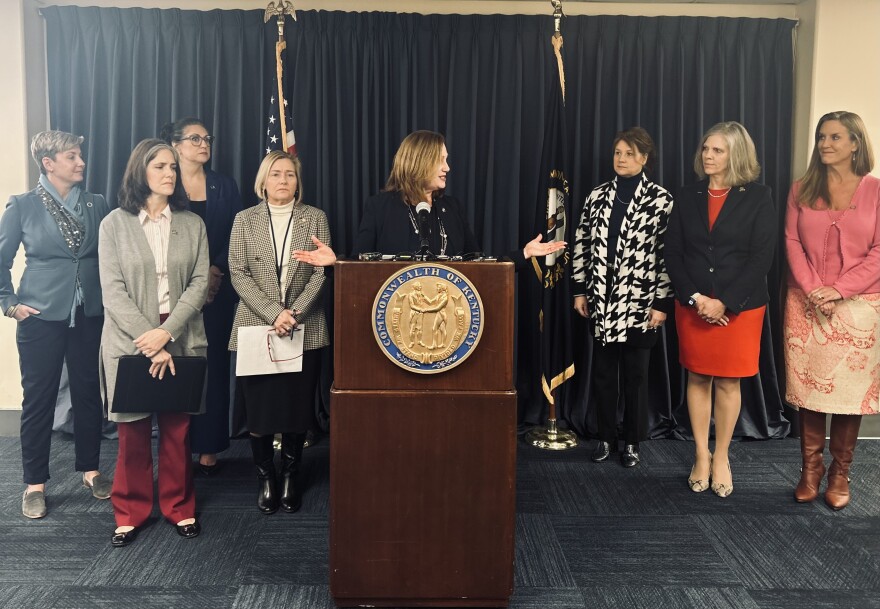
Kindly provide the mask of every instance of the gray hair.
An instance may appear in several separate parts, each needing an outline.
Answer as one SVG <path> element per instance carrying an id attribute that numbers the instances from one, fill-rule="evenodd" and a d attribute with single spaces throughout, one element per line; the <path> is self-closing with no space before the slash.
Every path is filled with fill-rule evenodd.
<path id="1" fill-rule="evenodd" d="M 44 166 L 41 159 L 48 157 L 54 160 L 57 154 L 64 152 L 80 145 L 84 141 L 84 137 L 75 135 L 67 132 L 55 130 L 51 130 L 38 133 L 31 139 L 30 149 L 32 157 L 38 166 L 42 174 L 47 174 Z"/>
<path id="2" fill-rule="evenodd" d="M 719 135 L 726 141 L 729 152 L 727 172 L 724 181 L 727 186 L 739 186 L 754 181 L 759 177 L 761 168 L 757 158 L 756 147 L 751 137 L 743 125 L 737 122 L 730 121 L 716 124 L 704 134 L 698 147 L 694 159 L 694 170 L 701 179 L 705 179 L 706 175 L 703 169 L 702 156 L 702 148 L 708 138 L 714 135 Z"/>

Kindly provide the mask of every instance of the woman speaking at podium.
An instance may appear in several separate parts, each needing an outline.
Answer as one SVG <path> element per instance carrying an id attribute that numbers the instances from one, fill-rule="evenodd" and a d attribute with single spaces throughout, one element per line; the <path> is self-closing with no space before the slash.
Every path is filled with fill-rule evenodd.
<path id="1" fill-rule="evenodd" d="M 386 254 L 412 253 L 420 250 L 422 239 L 421 231 L 427 231 L 428 250 L 434 255 L 451 256 L 477 252 L 481 249 L 467 221 L 463 207 L 457 198 L 444 194 L 450 169 L 444 137 L 437 133 L 425 130 L 412 132 L 402 142 L 394 158 L 391 171 L 383 191 L 366 201 L 353 253 L 354 257 L 366 252 L 380 252 Z M 562 242 L 542 243 L 540 234 L 522 249 L 508 254 L 519 267 L 526 260 L 533 256 L 542 256 L 566 247 Z M 425 202 L 428 207 L 427 218 L 420 221 L 417 205 Z"/>

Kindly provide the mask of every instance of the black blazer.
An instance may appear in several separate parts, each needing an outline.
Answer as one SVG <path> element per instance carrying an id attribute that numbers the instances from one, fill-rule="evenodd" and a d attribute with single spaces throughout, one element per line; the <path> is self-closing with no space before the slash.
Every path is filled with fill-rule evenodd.
<path id="1" fill-rule="evenodd" d="M 360 253 L 373 252 L 380 252 L 384 254 L 393 254 L 417 252 L 420 248 L 420 241 L 413 228 L 408 207 L 398 192 L 382 192 L 370 198 L 366 201 L 352 257 L 357 257 Z M 446 231 L 448 240 L 446 251 L 446 255 L 458 255 L 480 251 L 480 247 L 465 217 L 463 208 L 457 199 L 450 196 L 444 195 L 434 200 L 432 213 L 439 213 Z"/>
<path id="2" fill-rule="evenodd" d="M 704 181 L 684 187 L 675 199 L 665 238 L 664 258 L 677 298 L 686 306 L 691 295 L 696 292 L 719 299 L 734 313 L 757 308 L 769 301 L 766 278 L 773 260 L 777 237 L 777 216 L 769 187 L 754 182 L 732 188 L 711 232 L 708 226 L 708 181 Z"/>
<path id="3" fill-rule="evenodd" d="M 211 265 L 217 266 L 223 273 L 228 274 L 228 258 L 230 234 L 236 214 L 243 209 L 242 202 L 235 180 L 206 168 L 206 184 L 207 200 L 205 224 L 209 243 L 210 261 Z"/>

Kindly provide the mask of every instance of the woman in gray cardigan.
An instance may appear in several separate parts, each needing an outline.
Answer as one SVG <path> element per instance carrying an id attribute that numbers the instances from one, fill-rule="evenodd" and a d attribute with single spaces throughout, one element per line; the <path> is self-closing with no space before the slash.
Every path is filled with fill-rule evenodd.
<path id="1" fill-rule="evenodd" d="M 110 542 L 117 548 L 132 543 L 153 508 L 153 470 L 151 448 L 151 413 L 117 413 L 112 409 L 118 361 L 121 356 L 140 354 L 151 359 L 150 374 L 160 377 L 175 373 L 173 356 L 205 356 L 207 344 L 201 311 L 207 296 L 209 265 L 208 244 L 204 222 L 196 215 L 186 210 L 187 198 L 181 184 L 176 151 L 160 139 L 140 141 L 132 153 L 120 187 L 119 208 L 110 213 L 100 226 L 99 243 L 100 275 L 106 313 L 101 344 L 101 358 L 103 387 L 110 409 L 109 418 L 119 424 L 119 450 L 112 500 L 117 527 Z M 197 536 L 201 528 L 195 517 L 195 501 L 190 460 L 189 431 L 190 413 L 164 412 L 157 414 L 159 429 L 159 504 L 163 515 L 185 539 Z M 199 412 L 200 404 L 193 404 L 193 412 Z"/>

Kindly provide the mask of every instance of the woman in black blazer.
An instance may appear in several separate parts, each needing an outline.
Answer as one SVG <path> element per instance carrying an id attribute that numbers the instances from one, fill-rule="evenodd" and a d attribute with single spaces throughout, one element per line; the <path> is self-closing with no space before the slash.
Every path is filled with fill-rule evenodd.
<path id="1" fill-rule="evenodd" d="M 754 143 L 743 126 L 735 122 L 724 122 L 714 126 L 704 135 L 694 160 L 694 168 L 701 181 L 683 189 L 676 198 L 666 235 L 664 256 L 676 296 L 675 316 L 679 340 L 680 362 L 688 371 L 687 399 L 696 455 L 688 484 L 695 493 L 710 489 L 719 497 L 728 497 L 734 489 L 727 453 L 741 407 L 740 378 L 757 374 L 761 332 L 768 295 L 766 278 L 775 250 L 777 221 L 769 188 L 754 182 L 760 174 Z M 715 452 L 710 454 L 708 441 L 712 410 L 712 384 L 715 388 Z"/>
<path id="2" fill-rule="evenodd" d="M 175 148 L 180 158 L 181 181 L 189 199 L 189 209 L 201 217 L 205 223 L 209 244 L 210 266 L 208 299 L 202 311 L 208 342 L 208 375 L 205 413 L 192 419 L 190 429 L 191 450 L 199 456 L 199 470 L 206 475 L 213 475 L 218 467 L 216 454 L 229 448 L 230 353 L 227 349 L 238 297 L 228 277 L 228 254 L 231 229 L 236 215 L 243 207 L 238 187 L 232 178 L 208 169 L 214 139 L 200 119 L 185 118 L 163 126 L 161 137 Z"/>
<path id="3" fill-rule="evenodd" d="M 419 224 L 415 207 L 422 201 L 430 206 L 429 219 L 427 223 L 429 250 L 433 255 L 450 256 L 478 252 L 480 247 L 467 221 L 464 209 L 459 200 L 444 193 L 450 167 L 447 161 L 448 154 L 443 135 L 429 131 L 417 131 L 408 135 L 402 142 L 394 158 L 391 172 L 383 191 L 367 200 L 355 244 L 353 256 L 369 252 L 380 252 L 384 254 L 411 254 L 420 250 Z M 522 249 L 508 254 L 519 267 L 532 256 L 546 255 L 565 247 L 565 242 L 542 243 L 540 234 Z"/>

